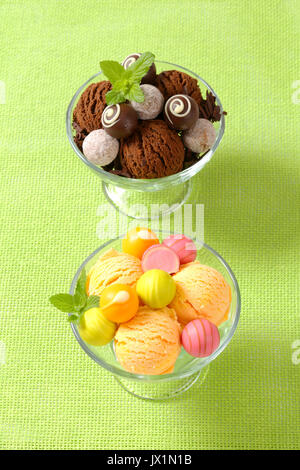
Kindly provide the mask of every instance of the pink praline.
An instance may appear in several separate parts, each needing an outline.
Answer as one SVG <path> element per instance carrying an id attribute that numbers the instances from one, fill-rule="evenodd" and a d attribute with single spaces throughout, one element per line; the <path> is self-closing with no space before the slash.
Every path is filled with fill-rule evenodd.
<path id="1" fill-rule="evenodd" d="M 163 241 L 163 245 L 167 246 L 173 250 L 179 257 L 181 264 L 185 264 L 194 261 L 197 255 L 197 249 L 193 241 L 189 238 L 184 235 L 171 235 Z"/>
<path id="2" fill-rule="evenodd" d="M 206 357 L 211 355 L 218 347 L 220 343 L 220 335 L 217 326 L 212 323 L 206 319 L 202 318 L 193 320 L 186 325 L 183 330 L 181 338 L 183 346 L 187 353 L 195 357 Z"/>
<path id="3" fill-rule="evenodd" d="M 156 244 L 151 246 L 145 251 L 143 255 L 141 264 L 143 272 L 153 269 L 160 269 L 165 271 L 171 274 L 176 274 L 179 270 L 180 264 L 180 260 L 177 254 L 173 250 L 168 247 L 161 244 Z"/>

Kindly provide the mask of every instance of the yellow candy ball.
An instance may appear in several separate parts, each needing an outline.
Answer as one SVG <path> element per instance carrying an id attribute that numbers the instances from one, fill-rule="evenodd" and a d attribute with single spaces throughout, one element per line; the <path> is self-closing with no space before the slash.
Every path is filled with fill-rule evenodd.
<path id="1" fill-rule="evenodd" d="M 136 287 L 137 293 L 143 302 L 147 305 L 152 308 L 162 308 L 168 305 L 173 299 L 175 295 L 176 291 L 176 286 L 174 281 L 170 274 L 162 270 L 158 269 L 153 269 L 144 273 L 138 281 Z"/>
<path id="2" fill-rule="evenodd" d="M 100 308 L 91 308 L 85 312 L 80 321 L 79 328 L 79 332 L 82 339 L 89 344 L 95 346 L 102 346 L 109 343 L 115 335 L 116 330 L 117 326 L 116 324 L 108 320 L 102 312 Z"/>

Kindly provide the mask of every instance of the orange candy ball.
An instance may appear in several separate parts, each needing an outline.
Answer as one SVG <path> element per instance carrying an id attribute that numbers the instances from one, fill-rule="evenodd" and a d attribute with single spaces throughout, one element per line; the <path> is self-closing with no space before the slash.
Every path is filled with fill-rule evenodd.
<path id="1" fill-rule="evenodd" d="M 159 244 L 159 239 L 158 241 L 157 235 L 148 228 L 139 227 L 135 227 L 128 232 L 126 237 L 122 241 L 122 248 L 123 252 L 130 254 L 137 257 L 137 258 L 141 259 L 145 251 L 151 246 L 155 244 Z"/>
<path id="2" fill-rule="evenodd" d="M 102 311 L 106 318 L 112 322 L 119 323 L 127 322 L 128 321 L 135 316 L 139 307 L 139 299 L 136 292 L 136 289 L 124 284 L 112 284 L 104 289 L 101 295 L 100 300 L 100 307 Z"/>

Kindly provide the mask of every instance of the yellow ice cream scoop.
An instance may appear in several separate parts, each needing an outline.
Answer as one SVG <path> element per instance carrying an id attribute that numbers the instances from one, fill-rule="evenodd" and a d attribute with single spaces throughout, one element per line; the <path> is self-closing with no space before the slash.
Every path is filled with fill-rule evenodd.
<path id="1" fill-rule="evenodd" d="M 114 336 L 116 331 L 117 325 L 107 319 L 100 308 L 91 308 L 85 312 L 81 318 L 79 325 L 79 333 L 82 339 L 89 344 L 95 346 L 102 346 L 108 343 L 112 340 Z"/>
<path id="2" fill-rule="evenodd" d="M 177 322 L 175 311 L 167 307 L 155 310 L 147 306 L 139 308 L 137 315 L 127 323 L 122 323 L 118 329 L 115 338 L 115 347 L 116 357 L 124 369 L 132 373 L 150 375 L 158 375 L 172 372 L 175 363 L 181 349 L 179 324 Z"/>
<path id="3" fill-rule="evenodd" d="M 197 318 L 205 318 L 218 326 L 228 318 L 231 302 L 231 289 L 221 273 L 211 267 L 201 264 L 198 260 L 182 266 L 179 272 L 174 275 L 173 278 L 176 284 L 176 294 L 170 305 L 176 311 L 179 322 L 183 327 L 191 321 Z"/>
<path id="4" fill-rule="evenodd" d="M 173 299 L 175 295 L 176 290 L 176 286 L 172 276 L 165 271 L 158 269 L 152 269 L 145 272 L 140 278 L 137 283 L 136 288 L 137 293 L 143 302 L 147 305 L 153 308 L 162 308 L 168 305 Z"/>
<path id="5" fill-rule="evenodd" d="M 116 283 L 128 285 L 134 287 L 137 281 L 143 273 L 141 266 L 141 261 L 136 257 L 126 253 L 119 252 L 113 249 L 109 249 L 105 254 L 101 255 L 95 265 L 91 269 L 87 276 L 86 291 L 89 296 L 94 295 L 100 296 L 106 287 Z"/>

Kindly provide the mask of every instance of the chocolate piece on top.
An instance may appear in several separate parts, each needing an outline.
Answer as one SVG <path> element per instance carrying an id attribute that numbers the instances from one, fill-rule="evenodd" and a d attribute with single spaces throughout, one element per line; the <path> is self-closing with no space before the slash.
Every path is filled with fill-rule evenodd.
<path id="1" fill-rule="evenodd" d="M 141 81 L 141 84 L 154 84 L 156 79 L 156 67 L 154 63 L 150 66 L 150 67 L 148 71 Z M 126 69 L 141 56 L 141 53 L 133 53 L 126 57 L 122 63 L 123 67 Z"/>
<path id="2" fill-rule="evenodd" d="M 165 105 L 164 110 L 164 117 L 167 123 L 171 128 L 179 130 L 186 130 L 190 128 L 197 120 L 199 116 L 199 110 L 198 105 L 195 100 L 187 95 L 182 94 L 178 94 L 173 96 L 169 98 Z"/>

